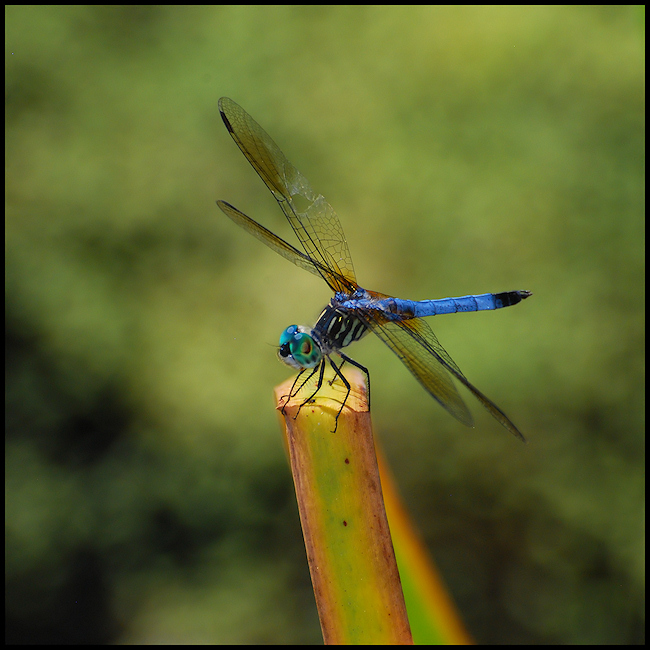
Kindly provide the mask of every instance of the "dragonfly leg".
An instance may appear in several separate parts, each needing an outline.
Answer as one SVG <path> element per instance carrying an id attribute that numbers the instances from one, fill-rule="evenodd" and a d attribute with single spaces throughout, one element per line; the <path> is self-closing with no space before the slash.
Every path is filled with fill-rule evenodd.
<path id="1" fill-rule="evenodd" d="M 341 370 L 346 360 L 345 358 L 338 368 L 335 363 L 328 357 L 329 362 L 335 373 L 335 376 L 339 377 L 345 386 L 347 390 L 346 395 L 336 416 L 335 421 L 335 427 L 332 433 L 335 433 L 338 425 L 338 419 L 346 403 L 348 398 L 351 391 L 351 385 L 342 373 Z M 334 380 L 334 377 L 330 382 L 330 386 Z"/>
<path id="2" fill-rule="evenodd" d="M 368 411 L 370 408 L 370 381 L 368 369 L 346 355 L 339 352 L 339 356 L 344 360 L 338 367 L 329 356 L 327 358 L 336 376 L 329 383 L 331 385 L 336 377 L 340 379 L 344 385 L 347 391 L 340 408 L 335 419 L 335 427 L 332 433 L 335 433 L 338 425 L 338 419 L 347 401 L 351 391 L 351 385 L 341 371 L 342 366 L 347 362 L 363 371 L 367 379 L 368 401 Z M 315 374 L 317 371 L 319 374 L 316 388 L 300 405 L 294 417 L 296 419 L 302 407 L 311 402 L 321 388 L 324 380 L 325 360 L 323 359 L 320 364 L 313 369 L 301 383 L 300 378 L 305 374 L 307 369 L 305 369 L 299 373 L 293 383 L 289 394 L 289 398 L 296 396 Z M 284 405 L 282 411 L 284 415 Z"/>
<path id="3" fill-rule="evenodd" d="M 285 408 L 290 399 L 296 395 L 315 373 L 318 369 L 318 366 L 312 370 L 307 377 L 300 385 L 296 390 L 296 386 L 301 378 L 305 373 L 307 369 L 301 370 L 296 377 L 292 385 L 288 395 L 283 397 L 287 397 L 286 403 L 283 406 L 281 411 L 284 416 L 285 412 Z"/>
<path id="4" fill-rule="evenodd" d="M 302 407 L 311 402 L 322 386 L 324 374 L 325 366 L 324 360 L 322 360 L 320 364 L 314 368 L 307 378 L 303 381 L 294 393 L 292 386 L 291 396 L 295 396 L 315 374 L 320 369 L 317 385 L 313 393 L 301 403 L 294 417 L 294 421 L 296 419 Z M 302 373 L 295 380 L 294 387 L 298 380 Z"/>
<path id="5" fill-rule="evenodd" d="M 341 352 L 338 352 L 339 356 L 346 362 L 350 363 L 359 369 L 365 374 L 367 382 L 367 393 L 368 407 L 368 411 L 370 411 L 370 380 L 369 373 L 368 369 Z M 339 369 L 343 367 L 343 362 L 339 368 Z"/>

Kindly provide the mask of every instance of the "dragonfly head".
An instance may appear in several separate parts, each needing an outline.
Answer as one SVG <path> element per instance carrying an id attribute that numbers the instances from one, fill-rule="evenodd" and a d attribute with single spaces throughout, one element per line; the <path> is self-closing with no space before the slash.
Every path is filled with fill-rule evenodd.
<path id="1" fill-rule="evenodd" d="M 319 365 L 322 359 L 322 352 L 314 339 L 310 334 L 310 330 L 303 326 L 292 325 L 284 330 L 280 337 L 280 346 L 278 352 L 278 358 L 286 364 L 295 369 L 301 371 L 308 368 L 314 368 Z"/>

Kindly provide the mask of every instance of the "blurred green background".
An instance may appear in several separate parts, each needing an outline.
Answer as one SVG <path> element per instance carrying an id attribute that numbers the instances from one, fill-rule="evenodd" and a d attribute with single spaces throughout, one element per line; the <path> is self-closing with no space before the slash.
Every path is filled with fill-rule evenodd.
<path id="1" fill-rule="evenodd" d="M 231 96 L 262 125 L 341 217 L 361 286 L 406 298 L 421 299 L 517 289 L 533 290 L 533 298 L 510 310 L 441 317 L 428 322 L 467 377 L 504 409 L 530 440 L 526 447 L 509 435 L 464 391 L 477 425 L 467 430 L 437 405 L 382 343 L 369 336 L 349 351 L 372 372 L 373 421 L 406 501 L 474 639 L 482 643 L 642 643 L 644 639 L 644 152 L 645 122 L 644 13 L 633 7 L 20 7 L 5 8 L 6 132 L 6 462 L 6 641 L 36 643 L 320 643 L 321 639 L 291 482 L 272 399 L 272 388 L 291 374 L 274 356 L 279 333 L 290 323 L 312 324 L 331 295 L 323 282 L 287 263 L 227 220 L 214 203 L 224 198 L 293 243 L 293 235 L 271 196 L 232 141 L 218 115 L 217 98 Z"/>

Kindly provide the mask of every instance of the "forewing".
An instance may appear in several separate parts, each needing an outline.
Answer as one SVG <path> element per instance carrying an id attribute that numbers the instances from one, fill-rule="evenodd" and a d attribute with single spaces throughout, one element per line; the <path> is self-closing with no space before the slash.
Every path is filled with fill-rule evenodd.
<path id="1" fill-rule="evenodd" d="M 319 267 L 317 263 L 313 261 L 304 254 L 246 215 L 233 206 L 223 201 L 217 201 L 218 207 L 232 220 L 238 225 L 265 244 L 270 248 L 290 261 L 299 267 L 315 275 L 321 277 L 323 272 L 328 270 Z"/>
<path id="2" fill-rule="evenodd" d="M 274 141 L 248 113 L 231 99 L 223 97 L 218 102 L 223 121 L 238 146 L 273 194 L 300 241 L 308 257 L 315 262 L 315 267 L 333 290 L 351 293 L 357 287 L 351 257 L 339 218 L 323 196 L 315 193 L 307 180 L 288 160 Z M 301 212 L 293 199 L 298 196 L 306 201 L 306 206 Z"/>

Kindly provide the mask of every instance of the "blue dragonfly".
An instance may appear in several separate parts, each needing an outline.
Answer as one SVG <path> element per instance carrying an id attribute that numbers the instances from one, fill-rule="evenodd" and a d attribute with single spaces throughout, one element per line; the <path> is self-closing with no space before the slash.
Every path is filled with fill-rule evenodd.
<path id="1" fill-rule="evenodd" d="M 232 221 L 297 266 L 323 279 L 335 294 L 312 328 L 292 324 L 281 333 L 278 355 L 283 362 L 299 371 L 290 393 L 293 398 L 318 371 L 316 389 L 299 407 L 311 402 L 323 384 L 326 360 L 348 390 L 335 420 L 335 429 L 350 392 L 350 384 L 341 371 L 346 362 L 361 369 L 367 378 L 369 392 L 369 371 L 341 351 L 371 330 L 394 352 L 430 395 L 464 425 L 473 426 L 472 415 L 459 394 L 452 377 L 465 386 L 506 429 L 524 442 L 523 435 L 501 409 L 469 382 L 438 340 L 423 317 L 452 313 L 499 309 L 514 305 L 533 294 L 527 290 L 418 301 L 404 300 L 361 288 L 357 283 L 349 250 L 339 218 L 323 196 L 314 192 L 306 178 L 291 164 L 273 140 L 247 112 L 231 99 L 224 97 L 218 101 L 221 117 L 232 138 L 271 192 L 291 225 L 304 250 L 300 251 L 225 201 L 217 201 L 217 205 Z M 343 360 L 338 365 L 330 357 L 335 354 Z M 305 372 L 308 377 L 299 383 Z"/>

